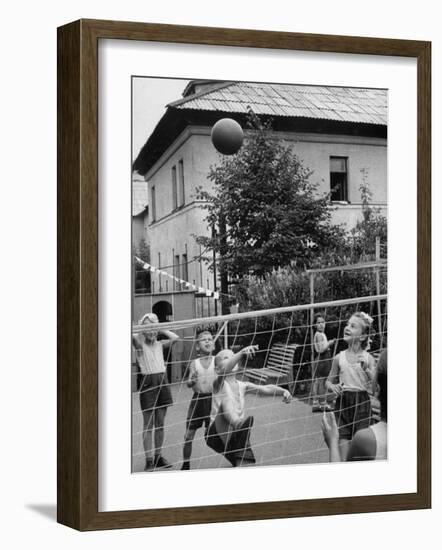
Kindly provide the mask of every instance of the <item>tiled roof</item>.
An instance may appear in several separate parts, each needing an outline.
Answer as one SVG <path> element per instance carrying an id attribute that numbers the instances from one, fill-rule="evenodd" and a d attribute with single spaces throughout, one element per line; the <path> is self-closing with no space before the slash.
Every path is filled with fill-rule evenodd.
<path id="1" fill-rule="evenodd" d="M 387 90 L 377 89 L 321 86 L 237 82 L 222 84 L 218 88 L 188 96 L 169 105 L 178 109 L 233 112 L 231 113 L 247 113 L 249 105 L 256 114 L 285 117 L 308 118 L 358 123 L 387 125 Z"/>
<path id="2" fill-rule="evenodd" d="M 140 214 L 144 211 L 146 207 L 148 202 L 147 183 L 142 176 L 136 175 L 133 177 L 132 194 L 132 215 L 136 216 Z"/>

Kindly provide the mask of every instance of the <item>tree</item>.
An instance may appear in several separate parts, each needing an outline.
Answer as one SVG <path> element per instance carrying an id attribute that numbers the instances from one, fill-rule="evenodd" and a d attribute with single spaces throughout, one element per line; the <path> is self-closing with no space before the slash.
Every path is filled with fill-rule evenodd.
<path id="1" fill-rule="evenodd" d="M 317 185 L 311 182 L 311 171 L 303 164 L 290 147 L 272 136 L 270 124 L 261 122 L 253 112 L 249 110 L 248 125 L 254 132 L 234 157 L 222 157 L 220 163 L 210 169 L 208 179 L 213 182 L 213 192 L 198 189 L 197 198 L 204 201 L 207 212 L 206 221 L 214 230 L 210 236 L 196 236 L 197 242 L 215 253 L 221 274 L 229 273 L 230 278 L 237 281 L 248 275 L 262 276 L 276 268 L 295 262 L 300 266 L 307 267 L 320 250 L 333 245 L 342 233 L 342 229 L 331 225 L 328 195 L 318 195 Z"/>
<path id="2" fill-rule="evenodd" d="M 379 237 L 383 250 L 383 256 L 387 257 L 387 218 L 383 216 L 380 209 L 371 205 L 372 195 L 368 179 L 368 168 L 361 169 L 362 181 L 360 188 L 362 208 L 362 218 L 351 231 L 353 242 L 353 254 L 359 257 L 359 259 L 374 259 L 376 238 Z"/>

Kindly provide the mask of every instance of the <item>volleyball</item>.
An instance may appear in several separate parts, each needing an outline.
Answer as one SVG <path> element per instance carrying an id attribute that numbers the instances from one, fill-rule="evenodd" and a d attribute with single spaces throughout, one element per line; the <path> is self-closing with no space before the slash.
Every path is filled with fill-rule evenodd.
<path id="1" fill-rule="evenodd" d="M 232 155 L 238 152 L 242 145 L 244 136 L 242 128 L 239 123 L 232 119 L 228 118 L 224 118 L 216 122 L 211 131 L 211 138 L 214 146 L 222 155 Z"/>

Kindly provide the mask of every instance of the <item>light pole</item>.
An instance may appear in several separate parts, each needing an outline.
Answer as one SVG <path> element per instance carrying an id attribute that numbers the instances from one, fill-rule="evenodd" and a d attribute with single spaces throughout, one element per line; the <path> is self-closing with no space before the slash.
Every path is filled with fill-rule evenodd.
<path id="1" fill-rule="evenodd" d="M 215 245 L 213 248 L 213 276 L 214 294 L 217 290 L 217 279 L 216 258 L 216 254 Z M 215 316 L 219 315 L 218 314 L 218 301 L 216 298 L 214 301 Z M 212 227 L 212 240 L 215 241 L 216 237 L 216 230 L 214 224 Z"/>

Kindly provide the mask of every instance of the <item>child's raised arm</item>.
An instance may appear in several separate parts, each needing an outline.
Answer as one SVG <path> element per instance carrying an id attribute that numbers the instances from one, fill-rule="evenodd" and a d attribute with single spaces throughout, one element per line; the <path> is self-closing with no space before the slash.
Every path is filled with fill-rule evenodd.
<path id="1" fill-rule="evenodd" d="M 283 402 L 288 403 L 292 400 L 292 396 L 289 391 L 279 386 L 273 384 L 269 384 L 261 386 L 255 384 L 247 381 L 247 393 L 251 392 L 261 396 L 271 396 L 278 395 L 283 397 Z"/>
<path id="2" fill-rule="evenodd" d="M 329 346 L 324 337 L 320 332 L 315 332 L 314 337 L 314 348 L 317 354 L 318 353 L 322 353 L 327 350 Z"/>
<path id="3" fill-rule="evenodd" d="M 322 420 L 322 430 L 325 441 L 329 449 L 329 458 L 330 462 L 340 462 L 341 460 L 339 448 L 339 432 L 334 413 L 330 412 L 328 413 L 324 412 Z"/>
<path id="4" fill-rule="evenodd" d="M 258 345 L 252 345 L 244 348 L 235 354 L 234 354 L 229 350 L 223 350 L 216 355 L 215 362 L 216 368 L 218 375 L 222 376 L 230 373 L 235 367 L 239 362 L 243 356 L 249 357 L 253 357 L 258 349 Z"/>
<path id="5" fill-rule="evenodd" d="M 167 330 L 163 330 L 159 329 L 159 334 L 161 334 L 167 338 L 166 340 L 160 340 L 161 344 L 165 347 L 171 346 L 173 344 L 177 341 L 178 341 L 179 337 L 177 334 L 171 331 Z"/>
<path id="6" fill-rule="evenodd" d="M 142 347 L 141 343 L 140 343 L 138 334 L 134 333 L 132 335 L 132 343 L 133 347 L 137 350 L 141 349 Z"/>

